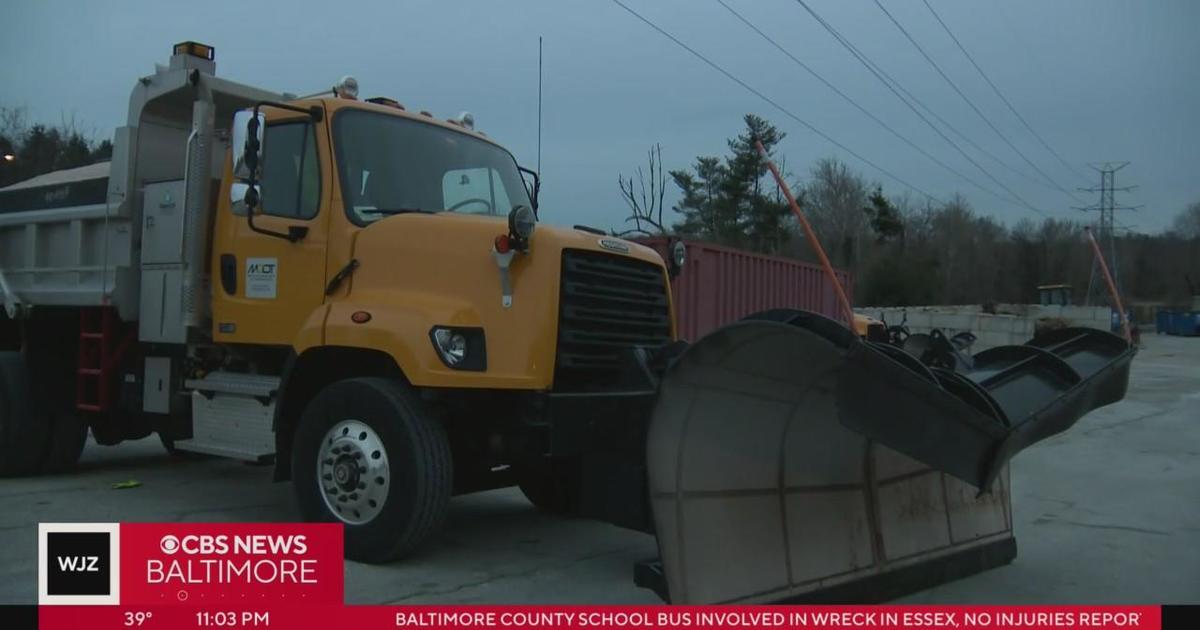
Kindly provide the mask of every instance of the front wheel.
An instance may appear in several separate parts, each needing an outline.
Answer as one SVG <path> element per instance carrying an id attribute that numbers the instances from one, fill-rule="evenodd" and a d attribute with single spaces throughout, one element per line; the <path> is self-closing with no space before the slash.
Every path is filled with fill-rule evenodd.
<path id="1" fill-rule="evenodd" d="M 295 493 L 303 516 L 309 520 L 339 522 L 345 524 L 345 555 L 350 559 L 370 563 L 385 562 L 414 552 L 435 532 L 445 517 L 453 484 L 451 453 L 444 427 L 426 414 L 417 398 L 406 385 L 391 379 L 369 377 L 340 380 L 321 391 L 304 410 L 296 431 L 291 468 Z"/>

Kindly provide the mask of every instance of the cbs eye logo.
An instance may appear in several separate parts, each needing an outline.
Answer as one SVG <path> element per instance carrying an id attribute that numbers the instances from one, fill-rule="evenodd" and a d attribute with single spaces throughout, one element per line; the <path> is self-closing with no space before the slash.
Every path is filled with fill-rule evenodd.
<path id="1" fill-rule="evenodd" d="M 90 605 L 117 604 L 119 600 L 119 525 L 103 523 L 39 523 L 39 604 L 62 605 Z"/>
<path id="2" fill-rule="evenodd" d="M 169 555 L 174 554 L 180 550 L 181 544 L 178 538 L 173 535 L 165 535 L 160 542 L 160 548 L 163 553 Z"/>

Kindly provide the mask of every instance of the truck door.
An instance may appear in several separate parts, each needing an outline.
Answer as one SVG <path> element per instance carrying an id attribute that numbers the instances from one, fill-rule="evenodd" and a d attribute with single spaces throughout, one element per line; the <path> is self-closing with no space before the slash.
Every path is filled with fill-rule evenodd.
<path id="1" fill-rule="evenodd" d="M 242 206 L 231 204 L 229 190 L 230 168 L 228 164 L 213 249 L 213 336 L 218 342 L 291 345 L 306 320 L 320 308 L 324 300 L 326 246 L 328 241 L 330 152 L 324 124 L 311 121 L 308 117 L 275 116 L 268 113 L 262 162 L 261 208 L 254 218 L 256 229 L 285 234 L 290 230 L 307 229 L 303 237 L 294 242 L 250 229 Z"/>

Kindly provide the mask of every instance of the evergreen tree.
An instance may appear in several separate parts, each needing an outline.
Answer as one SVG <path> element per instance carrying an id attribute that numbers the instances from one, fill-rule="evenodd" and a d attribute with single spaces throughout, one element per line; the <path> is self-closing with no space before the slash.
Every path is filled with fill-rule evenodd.
<path id="1" fill-rule="evenodd" d="M 863 209 L 869 219 L 871 228 L 877 238 L 878 243 L 886 243 L 898 236 L 902 238 L 904 229 L 903 219 L 884 194 L 878 185 L 867 201 L 871 204 Z"/>
<path id="2" fill-rule="evenodd" d="M 76 129 L 72 120 L 53 127 L 42 124 L 26 125 L 23 109 L 0 107 L 0 155 L 14 155 L 14 160 L 4 160 L 0 165 L 0 188 L 52 171 L 79 167 L 111 159 L 112 143 L 108 139 L 95 144 L 87 136 Z"/>
<path id="3" fill-rule="evenodd" d="M 694 238 L 771 253 L 777 252 L 788 239 L 786 223 L 789 208 L 768 175 L 767 162 L 757 150 L 756 142 L 761 142 L 769 153 L 786 136 L 764 119 L 752 114 L 744 116 L 745 132 L 728 141 L 730 154 L 723 158 L 699 156 L 691 171 L 672 171 L 671 176 L 684 195 L 673 209 L 684 217 L 675 227 L 677 232 Z"/>

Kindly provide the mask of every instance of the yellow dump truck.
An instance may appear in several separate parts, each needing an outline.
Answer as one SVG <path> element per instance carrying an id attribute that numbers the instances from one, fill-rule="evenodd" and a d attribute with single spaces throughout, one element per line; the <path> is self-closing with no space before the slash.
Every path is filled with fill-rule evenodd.
<path id="1" fill-rule="evenodd" d="M 661 556 L 636 567 L 637 580 L 672 601 L 777 601 L 831 597 L 873 599 L 1010 561 L 1014 553 L 1005 465 L 1014 453 L 1123 395 L 1131 350 L 1117 337 L 1094 331 L 1057 331 L 1054 338 L 979 354 L 968 367 L 939 364 L 810 313 L 768 312 L 718 331 L 690 346 L 676 341 L 667 263 L 651 249 L 587 229 L 563 229 L 538 223 L 538 176 L 474 126 L 470 113 L 442 120 L 387 98 L 360 99 L 353 78 L 311 98 L 277 93 L 218 78 L 213 48 L 189 41 L 175 46 L 169 65 L 135 81 L 126 125 L 116 130 L 112 162 L 44 175 L 0 190 L 0 473 L 15 476 L 71 467 L 89 433 L 102 445 L 158 434 L 167 449 L 274 463 L 276 480 L 291 480 L 304 519 L 344 522 L 347 557 L 377 563 L 415 552 L 439 527 L 452 494 L 516 485 L 541 508 L 593 517 L 659 535 Z"/>

